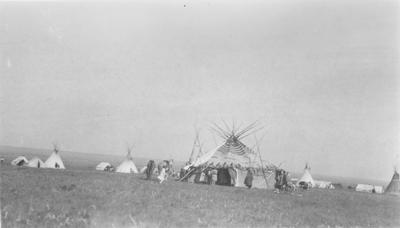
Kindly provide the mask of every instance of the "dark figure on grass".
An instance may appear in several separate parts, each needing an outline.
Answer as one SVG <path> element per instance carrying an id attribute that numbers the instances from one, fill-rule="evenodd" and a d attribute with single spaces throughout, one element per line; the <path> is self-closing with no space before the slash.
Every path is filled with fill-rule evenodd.
<path id="1" fill-rule="evenodd" d="M 276 192 L 278 192 L 284 190 L 285 190 L 288 185 L 287 178 L 287 173 L 282 169 L 278 169 L 276 170 L 275 171 L 275 188 Z"/>
<path id="2" fill-rule="evenodd" d="M 146 179 L 149 180 L 151 179 L 152 175 L 153 172 L 156 166 L 154 160 L 149 160 L 148 164 L 147 162 L 147 167 L 145 173 L 146 171 Z"/>
<path id="3" fill-rule="evenodd" d="M 247 174 L 245 178 L 244 183 L 248 188 L 251 188 L 252 187 L 253 177 L 254 172 L 253 169 L 249 168 L 247 172 Z"/>

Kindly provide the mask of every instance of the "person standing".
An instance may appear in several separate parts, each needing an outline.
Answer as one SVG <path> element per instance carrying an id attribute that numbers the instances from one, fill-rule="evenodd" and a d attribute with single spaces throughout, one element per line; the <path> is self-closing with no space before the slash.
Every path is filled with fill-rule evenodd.
<path id="1" fill-rule="evenodd" d="M 252 187 L 253 177 L 253 170 L 250 168 L 249 168 L 246 175 L 244 183 L 249 189 Z"/>

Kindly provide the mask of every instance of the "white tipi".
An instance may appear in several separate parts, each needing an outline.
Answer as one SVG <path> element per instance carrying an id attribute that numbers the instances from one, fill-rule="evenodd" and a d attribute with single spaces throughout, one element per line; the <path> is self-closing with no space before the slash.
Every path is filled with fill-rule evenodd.
<path id="1" fill-rule="evenodd" d="M 116 172 L 121 173 L 138 173 L 138 170 L 136 166 L 133 161 L 133 159 L 131 155 L 131 147 L 128 147 L 128 153 L 126 159 L 116 168 Z"/>
<path id="2" fill-rule="evenodd" d="M 54 145 L 54 151 L 50 156 L 45 162 L 45 164 L 46 168 L 63 169 L 65 169 L 65 167 L 61 158 L 59 154 L 59 151 L 56 144 L 52 144 Z"/>
<path id="3" fill-rule="evenodd" d="M 297 185 L 299 185 L 303 183 L 311 183 L 312 188 L 314 185 L 315 187 L 315 183 L 311 175 L 310 171 L 311 169 L 307 162 L 306 164 L 303 175 L 302 176 L 297 182 Z"/>

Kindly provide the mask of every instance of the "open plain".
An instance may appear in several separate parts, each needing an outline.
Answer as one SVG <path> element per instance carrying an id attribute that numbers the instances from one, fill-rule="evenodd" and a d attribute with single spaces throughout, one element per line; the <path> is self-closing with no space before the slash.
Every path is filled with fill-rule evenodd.
<path id="1" fill-rule="evenodd" d="M 1 214 L 3 227 L 272 227 L 330 227 L 334 226 L 345 227 L 399 227 L 400 198 L 395 196 L 354 192 L 346 189 L 336 190 L 313 189 L 309 191 L 299 191 L 291 194 L 287 193 L 277 194 L 271 190 L 251 189 L 194 184 L 177 182 L 171 179 L 161 185 L 156 180 L 146 181 L 142 174 L 122 174 L 90 170 L 90 160 L 86 160 L 86 164 L 82 163 L 72 169 L 67 166 L 67 170 L 40 169 L 10 166 L 6 161 L 1 166 Z M 3 150 L 5 156 L 7 161 L 9 155 Z"/>

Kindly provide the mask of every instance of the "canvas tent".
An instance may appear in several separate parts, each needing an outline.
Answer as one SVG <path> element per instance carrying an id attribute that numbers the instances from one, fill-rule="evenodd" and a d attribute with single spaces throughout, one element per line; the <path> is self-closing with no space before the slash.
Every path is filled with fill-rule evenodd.
<path id="1" fill-rule="evenodd" d="M 46 166 L 44 162 L 40 159 L 36 157 L 32 158 L 26 165 L 27 167 L 38 168 L 45 168 Z"/>
<path id="2" fill-rule="evenodd" d="M 387 187 L 385 191 L 385 193 L 390 194 L 400 195 L 400 190 L 399 173 L 398 174 L 397 170 L 395 170 L 392 178 L 391 181 Z"/>
<path id="3" fill-rule="evenodd" d="M 96 166 L 96 170 L 103 171 L 113 171 L 114 169 L 114 168 L 110 163 L 106 162 L 102 162 L 100 163 Z"/>
<path id="4" fill-rule="evenodd" d="M 297 185 L 301 185 L 305 183 L 307 183 L 311 184 L 311 187 L 314 187 L 315 185 L 314 179 L 313 179 L 311 174 L 310 172 L 311 168 L 310 167 L 307 163 L 304 169 L 304 172 L 300 179 L 297 181 Z"/>
<path id="5" fill-rule="evenodd" d="M 116 172 L 121 173 L 138 173 L 138 170 L 135 164 L 131 155 L 131 147 L 128 148 L 128 153 L 126 159 L 116 168 Z"/>
<path id="6" fill-rule="evenodd" d="M 315 187 L 325 189 L 334 189 L 334 187 L 331 182 L 327 181 L 318 180 L 314 180 L 315 186 Z"/>
<path id="7" fill-rule="evenodd" d="M 374 188 L 374 186 L 373 185 L 365 184 L 357 184 L 356 189 L 355 187 L 355 191 L 361 192 L 365 192 L 372 193 Z"/>
<path id="8" fill-rule="evenodd" d="M 384 186 L 379 186 L 375 185 L 374 188 L 373 192 L 375 193 L 382 194 L 384 192 L 383 187 Z"/>
<path id="9" fill-rule="evenodd" d="M 221 137 L 225 139 L 224 143 L 198 157 L 196 160 L 185 168 L 190 169 L 197 175 L 197 179 L 201 180 L 202 170 L 217 170 L 216 180 L 216 184 L 221 185 L 225 185 L 239 187 L 245 187 L 244 180 L 249 168 L 254 170 L 265 169 L 254 151 L 243 143 L 241 141 L 244 135 L 249 135 L 249 131 L 255 127 L 254 124 L 240 131 L 233 129 L 224 130 L 220 127 L 216 125 L 217 131 Z M 267 184 L 262 172 L 256 172 L 256 175 L 253 175 L 253 187 L 260 188 L 273 188 L 274 184 L 272 170 L 267 173 Z"/>
<path id="10" fill-rule="evenodd" d="M 365 184 L 357 184 L 356 189 L 355 187 L 355 191 L 361 192 L 374 193 L 379 193 L 379 194 L 383 193 L 383 187 L 381 186 Z"/>
<path id="11" fill-rule="evenodd" d="M 25 158 L 27 157 L 22 156 L 18 156 L 17 158 L 11 161 L 11 165 L 18 166 L 22 166 L 28 163 L 28 159 Z"/>
<path id="12" fill-rule="evenodd" d="M 59 154 L 59 150 L 57 146 L 57 145 L 54 144 L 54 150 L 53 152 L 45 162 L 45 164 L 46 168 L 61 169 L 65 169 L 64 163 L 63 162 Z"/>

